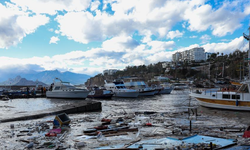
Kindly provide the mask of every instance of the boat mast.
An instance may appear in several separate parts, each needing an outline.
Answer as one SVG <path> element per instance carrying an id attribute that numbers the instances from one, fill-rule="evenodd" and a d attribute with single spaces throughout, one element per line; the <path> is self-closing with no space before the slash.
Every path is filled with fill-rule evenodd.
<path id="1" fill-rule="evenodd" d="M 248 79 L 250 79 L 250 63 L 249 65 L 250 61 L 249 63 L 250 59 L 249 61 L 250 57 L 250 27 L 248 28 L 249 32 L 249 35 L 247 35 L 244 33 L 243 32 L 243 37 L 247 40 L 249 41 L 249 45 L 248 54 Z"/>

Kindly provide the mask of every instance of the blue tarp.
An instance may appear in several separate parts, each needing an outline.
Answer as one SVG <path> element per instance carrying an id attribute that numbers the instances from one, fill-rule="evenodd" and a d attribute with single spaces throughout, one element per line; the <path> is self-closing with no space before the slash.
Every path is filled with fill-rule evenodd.
<path id="1" fill-rule="evenodd" d="M 180 146 L 183 149 L 189 148 L 186 146 L 192 146 L 192 144 L 204 143 L 209 144 L 211 142 L 217 146 L 217 148 L 220 147 L 224 147 L 235 143 L 234 140 L 230 139 L 225 139 L 212 137 L 208 136 L 196 135 L 194 136 L 188 137 L 184 139 L 181 140 L 173 138 L 169 138 L 155 139 L 150 140 L 140 141 L 126 148 L 137 148 L 141 146 L 144 148 L 146 148 L 148 150 L 152 150 L 158 148 L 171 148 Z M 100 149 L 114 149 L 121 148 L 126 144 L 122 144 L 118 145 L 112 146 L 108 146 L 97 148 Z"/>

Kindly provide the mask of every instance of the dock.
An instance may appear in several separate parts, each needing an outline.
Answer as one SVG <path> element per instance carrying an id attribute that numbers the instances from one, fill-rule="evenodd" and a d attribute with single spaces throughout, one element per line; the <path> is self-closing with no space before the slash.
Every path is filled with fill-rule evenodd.
<path id="1" fill-rule="evenodd" d="M 0 123 L 17 121 L 28 120 L 32 119 L 36 119 L 52 115 L 56 115 L 62 113 L 71 114 L 89 112 L 100 111 L 102 110 L 102 106 L 101 102 L 89 100 L 85 100 L 78 103 L 68 105 L 63 105 L 58 107 L 45 110 L 36 112 L 32 112 L 32 114 L 29 112 L 22 114 L 9 118 L 6 115 L 6 118 L 0 120 Z"/>

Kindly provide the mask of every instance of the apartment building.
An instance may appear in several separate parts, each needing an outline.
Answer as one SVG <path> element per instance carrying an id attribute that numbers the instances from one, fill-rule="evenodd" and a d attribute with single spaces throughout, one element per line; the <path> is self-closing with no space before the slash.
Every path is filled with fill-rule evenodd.
<path id="1" fill-rule="evenodd" d="M 195 47 L 197 48 L 193 48 L 189 50 L 186 50 L 182 52 L 176 52 L 176 53 L 172 55 L 172 61 L 175 62 L 182 62 L 186 61 L 188 62 L 192 61 L 199 62 L 203 60 L 207 60 L 206 59 L 205 51 L 203 47 Z"/>

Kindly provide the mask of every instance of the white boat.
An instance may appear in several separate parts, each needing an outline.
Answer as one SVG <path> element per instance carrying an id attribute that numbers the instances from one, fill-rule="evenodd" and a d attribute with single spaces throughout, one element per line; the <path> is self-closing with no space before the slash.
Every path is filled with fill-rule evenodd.
<path id="1" fill-rule="evenodd" d="M 191 93 L 190 96 L 194 97 L 199 103 L 202 106 L 214 108 L 226 109 L 235 110 L 242 110 L 249 111 L 250 109 L 250 93 L 249 88 L 250 90 L 249 84 L 250 86 L 250 81 L 246 81 L 236 90 L 227 88 L 219 89 L 213 89 L 201 91 L 197 90 L 196 91 Z"/>
<path id="2" fill-rule="evenodd" d="M 46 97 L 51 98 L 61 98 L 78 99 L 84 99 L 88 96 L 89 92 L 87 89 L 79 89 L 75 87 L 71 84 L 68 82 L 64 82 L 58 78 L 55 78 L 53 83 L 52 83 L 51 87 L 49 91 L 46 91 Z M 60 82 L 56 82 L 56 80 L 58 81 Z"/>
<path id="3" fill-rule="evenodd" d="M 188 89 L 188 85 L 184 83 L 173 83 L 174 89 L 175 90 L 183 90 Z"/>
<path id="4" fill-rule="evenodd" d="M 124 82 L 124 83 L 127 88 L 137 90 L 139 92 L 139 96 L 153 96 L 155 93 L 155 89 L 152 88 L 147 86 L 145 82 L 143 81 L 132 81 L 132 80 L 129 82 Z"/>
<path id="5" fill-rule="evenodd" d="M 110 90 L 115 94 L 112 96 L 119 97 L 127 97 L 134 98 L 138 97 L 139 93 L 138 91 L 131 89 L 127 89 L 122 81 L 120 82 L 106 83 L 106 80 L 104 86 L 107 89 L 105 90 Z"/>
<path id="6" fill-rule="evenodd" d="M 161 85 L 160 83 L 161 89 L 159 92 L 159 94 L 170 94 L 174 88 L 175 87 L 171 84 L 167 83 L 162 83 Z"/>

